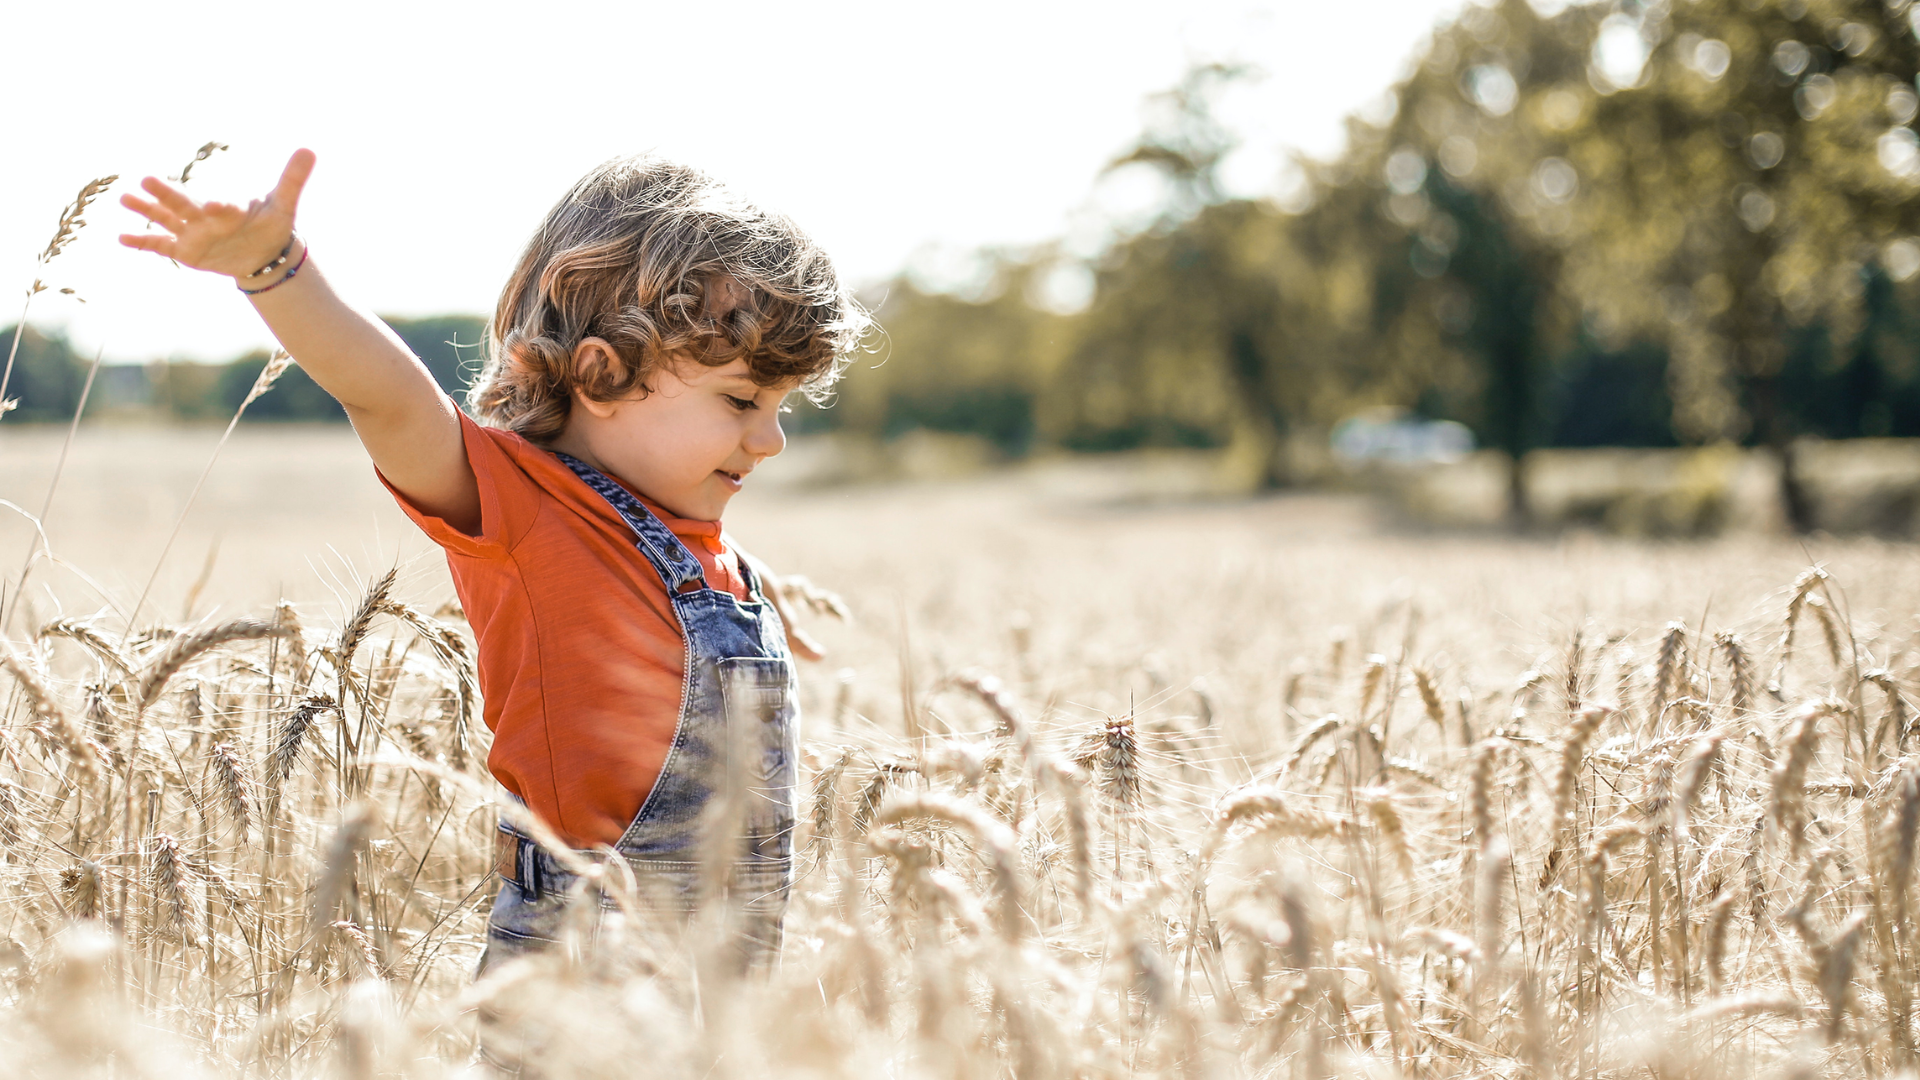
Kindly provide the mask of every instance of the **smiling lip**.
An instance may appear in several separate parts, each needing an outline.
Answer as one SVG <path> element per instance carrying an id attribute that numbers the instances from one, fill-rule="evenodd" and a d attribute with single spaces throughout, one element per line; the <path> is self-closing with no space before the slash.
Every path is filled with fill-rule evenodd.
<path id="1" fill-rule="evenodd" d="M 715 470 L 716 474 L 722 477 L 729 487 L 737 490 L 742 487 L 746 473 L 723 470 Z"/>

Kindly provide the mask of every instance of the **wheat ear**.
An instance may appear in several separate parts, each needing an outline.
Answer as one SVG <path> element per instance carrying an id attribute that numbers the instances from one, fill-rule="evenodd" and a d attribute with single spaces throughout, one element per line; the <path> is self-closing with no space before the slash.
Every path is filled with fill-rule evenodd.
<path id="1" fill-rule="evenodd" d="M 1826 703 L 1814 703 L 1803 707 L 1796 715 L 1786 735 L 1786 750 L 1773 767 L 1769 808 L 1771 817 L 1787 836 L 1790 856 L 1797 856 L 1803 840 L 1805 784 L 1806 773 L 1818 746 L 1819 736 L 1818 721 L 1831 712 L 1831 706 Z"/>
<path id="2" fill-rule="evenodd" d="M 1729 703 L 1736 716 L 1744 716 L 1751 711 L 1755 684 L 1754 666 L 1751 659 L 1739 637 L 1735 634 L 1724 631 L 1716 635 L 1716 642 L 1728 663 L 1730 688 Z"/>
<path id="3" fill-rule="evenodd" d="M 92 918 L 98 913 L 99 899 L 101 893 L 102 867 L 97 863 L 90 860 L 82 860 L 62 870 L 60 877 L 60 884 L 71 917 L 78 919 Z"/>
<path id="4" fill-rule="evenodd" d="M 153 662 L 132 693 L 136 715 L 145 713 L 158 699 L 171 679 L 188 664 L 205 652 L 220 645 L 243 640 L 257 640 L 284 635 L 285 628 L 278 623 L 243 618 L 212 626 L 193 634 L 175 637 L 158 659 Z"/>
<path id="5" fill-rule="evenodd" d="M 1352 826 L 1347 819 L 1321 811 L 1297 806 L 1298 796 L 1276 787 L 1256 787 L 1235 792 L 1220 803 L 1213 814 L 1200 850 L 1198 865 L 1203 872 L 1223 848 L 1233 826 L 1258 820 L 1264 830 L 1310 839 L 1345 836 Z"/>
<path id="6" fill-rule="evenodd" d="M 1282 775 L 1291 775 L 1298 767 L 1315 744 L 1327 735 L 1337 730 L 1343 722 L 1341 717 L 1336 714 L 1329 714 L 1318 721 L 1298 738 L 1290 749 L 1282 769 Z"/>
<path id="7" fill-rule="evenodd" d="M 942 821 L 966 830 L 987 861 L 998 906 L 996 921 L 1003 937 L 1011 941 L 1021 936 L 1023 924 L 1017 869 L 1017 839 L 1011 829 L 982 809 L 968 802 L 934 792 L 914 793 L 900 792 L 888 799 L 874 817 L 875 826 L 890 826 L 921 818 Z"/>
<path id="8" fill-rule="evenodd" d="M 1670 693 L 1682 675 L 1680 669 L 1684 661 L 1684 649 L 1686 637 L 1686 625 L 1675 620 L 1669 623 L 1665 630 L 1658 653 L 1648 721 L 1654 731 L 1659 731 L 1664 722 L 1664 715 Z"/>
<path id="9" fill-rule="evenodd" d="M 231 743 L 223 742 L 215 745 L 211 750 L 209 756 L 216 782 L 216 789 L 243 838 L 248 834 L 252 816 L 251 784 L 239 755 Z"/>
<path id="10" fill-rule="evenodd" d="M 1445 712 L 1435 677 L 1432 671 L 1424 667 L 1415 667 L 1413 671 L 1415 685 L 1423 706 L 1424 713 L 1430 721 L 1434 723 L 1444 743 L 1446 732 Z"/>
<path id="11" fill-rule="evenodd" d="M 188 945 L 198 944 L 190 919 L 191 902 L 188 896 L 186 878 L 188 873 L 178 841 L 168 833 L 155 833 L 149 840 L 148 845 L 151 855 L 149 874 L 160 908 L 160 919 L 156 929 L 164 938 L 181 940 Z"/>
<path id="12" fill-rule="evenodd" d="M 64 749 L 74 768 L 88 781 L 100 775 L 98 765 L 87 741 L 62 707 L 52 691 L 30 660 L 15 650 L 11 643 L 0 639 L 0 664 L 19 684 L 25 696 L 33 721 L 34 730 L 47 742 L 56 743 Z"/>
<path id="13" fill-rule="evenodd" d="M 45 625 L 36 634 L 37 638 L 63 637 L 81 644 L 104 662 L 119 670 L 124 675 L 132 675 L 132 662 L 89 623 L 74 619 L 59 619 Z"/>
<path id="14" fill-rule="evenodd" d="M 1562 743 L 1552 789 L 1555 829 L 1563 829 L 1572 821 L 1573 803 L 1579 772 L 1585 761 L 1586 749 L 1601 724 L 1612 710 L 1604 707 L 1590 706 L 1579 711 Z"/>

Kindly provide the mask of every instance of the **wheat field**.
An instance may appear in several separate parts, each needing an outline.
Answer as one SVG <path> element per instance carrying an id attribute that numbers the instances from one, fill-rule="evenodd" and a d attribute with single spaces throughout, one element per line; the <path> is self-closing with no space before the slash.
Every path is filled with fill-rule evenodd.
<path id="1" fill-rule="evenodd" d="M 1744 535 L 1690 544 L 1396 531 L 1355 499 L 1320 495 L 1181 502 L 1138 500 L 1125 464 L 1059 462 L 939 484 L 820 488 L 781 478 L 739 500 L 729 528 L 763 559 L 845 596 L 853 621 L 807 620 L 829 657 L 804 668 L 801 869 L 779 968 L 744 979 L 719 962 L 731 916 L 724 894 L 672 934 L 593 934 L 591 912 L 634 903 L 628 878 L 588 856 L 574 937 L 549 960 L 472 975 L 484 937 L 498 791 L 486 776 L 470 641 L 437 558 L 388 505 L 345 430 L 243 430 L 224 451 L 158 574 L 155 561 L 219 433 L 81 427 L 44 528 L 58 563 L 37 559 L 0 653 L 0 1055 L 15 1076 L 486 1076 L 478 1047 L 537 1076 L 1122 1077 L 1893 1075 L 1914 1068 L 1912 867 L 1920 814 L 1920 746 L 1911 737 L 1920 587 L 1910 546 Z M 38 510 L 65 432 L 0 430 L 0 500 Z M 11 596 L 34 539 L 10 513 L 0 560 Z"/>

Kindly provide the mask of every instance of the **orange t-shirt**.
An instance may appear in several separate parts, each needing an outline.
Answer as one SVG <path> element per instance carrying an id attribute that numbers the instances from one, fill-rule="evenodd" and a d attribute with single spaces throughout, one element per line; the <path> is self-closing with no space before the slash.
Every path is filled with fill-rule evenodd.
<path id="1" fill-rule="evenodd" d="M 478 644 L 478 675 L 487 726 L 495 733 L 488 764 L 495 777 L 568 841 L 582 847 L 618 841 L 652 788 L 675 736 L 684 682 L 684 639 L 662 579 L 639 549 L 632 530 L 610 505 L 549 452 L 506 430 L 483 427 L 461 414 L 466 454 L 478 480 L 482 509 L 481 532 L 471 536 L 421 511 L 395 490 L 401 508 L 447 555 L 451 575 Z M 698 558 L 712 587 L 748 598 L 737 555 L 719 523 L 674 518 L 649 501 L 647 505 Z"/>

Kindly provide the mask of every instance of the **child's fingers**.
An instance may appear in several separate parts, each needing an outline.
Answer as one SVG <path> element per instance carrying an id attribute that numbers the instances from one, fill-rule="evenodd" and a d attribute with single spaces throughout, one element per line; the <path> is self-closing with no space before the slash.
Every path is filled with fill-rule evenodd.
<path id="1" fill-rule="evenodd" d="M 120 201 L 124 207 L 137 213 L 154 223 L 177 233 L 185 224 L 181 219 L 158 206 L 141 199 L 131 194 L 122 194 Z"/>
<path id="2" fill-rule="evenodd" d="M 142 180 L 141 187 L 155 197 L 156 201 L 177 216 L 184 219 L 194 216 L 199 209 L 198 205 L 178 191 L 157 178 L 149 176 Z"/>
<path id="3" fill-rule="evenodd" d="M 152 252 L 165 256 L 172 257 L 174 248 L 174 238 L 150 234 L 120 234 L 119 241 L 122 245 L 139 250 Z"/>
<path id="4" fill-rule="evenodd" d="M 787 629 L 787 641 L 791 652 L 802 660 L 819 661 L 825 657 L 827 651 L 818 641 L 799 628 L 789 625 Z"/>
<path id="5" fill-rule="evenodd" d="M 291 156 L 271 196 L 271 201 L 291 209 L 295 207 L 315 164 L 316 156 L 311 150 L 300 148 Z"/>

